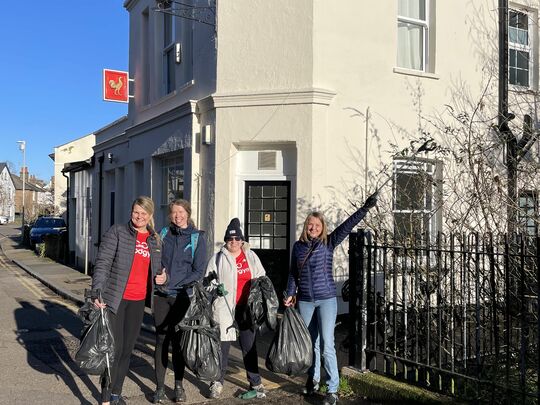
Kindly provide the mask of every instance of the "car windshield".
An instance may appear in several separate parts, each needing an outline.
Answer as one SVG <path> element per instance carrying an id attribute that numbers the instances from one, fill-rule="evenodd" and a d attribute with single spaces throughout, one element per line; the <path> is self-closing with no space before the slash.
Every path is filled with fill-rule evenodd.
<path id="1" fill-rule="evenodd" d="M 34 227 L 39 228 L 50 228 L 65 227 L 65 223 L 63 219 L 59 218 L 41 218 L 36 221 Z"/>

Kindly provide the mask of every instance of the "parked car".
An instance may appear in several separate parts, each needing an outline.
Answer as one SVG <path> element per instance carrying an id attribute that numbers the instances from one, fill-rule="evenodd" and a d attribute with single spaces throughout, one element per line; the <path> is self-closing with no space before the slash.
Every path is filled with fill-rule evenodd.
<path id="1" fill-rule="evenodd" d="M 0 216 L 0 225 L 2 225 L 7 224 L 9 220 L 7 216 Z"/>
<path id="2" fill-rule="evenodd" d="M 43 242 L 43 237 L 46 235 L 55 234 L 59 234 L 67 229 L 66 224 L 63 218 L 57 217 L 39 217 L 35 222 L 30 231 L 30 243 L 33 247 L 36 244 Z"/>

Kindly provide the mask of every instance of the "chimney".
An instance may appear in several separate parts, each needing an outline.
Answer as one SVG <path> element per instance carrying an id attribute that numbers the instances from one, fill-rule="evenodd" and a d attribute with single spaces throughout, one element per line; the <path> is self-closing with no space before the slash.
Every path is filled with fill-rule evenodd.
<path id="1" fill-rule="evenodd" d="M 20 174 L 21 180 L 23 179 L 23 175 L 24 173 L 24 178 L 26 182 L 28 179 L 28 169 L 25 165 L 24 167 L 21 167 Z"/>

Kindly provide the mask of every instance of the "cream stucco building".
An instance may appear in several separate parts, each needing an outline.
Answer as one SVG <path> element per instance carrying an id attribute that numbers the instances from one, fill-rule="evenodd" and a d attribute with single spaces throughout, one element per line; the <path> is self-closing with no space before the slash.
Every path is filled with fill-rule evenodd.
<path id="1" fill-rule="evenodd" d="M 139 194 L 151 195 L 157 206 L 156 221 L 159 227 L 166 224 L 167 203 L 178 196 L 192 201 L 194 221 L 206 232 L 212 249 L 219 245 L 228 220 L 239 216 L 250 244 L 261 257 L 277 287 L 282 288 L 288 269 L 290 248 L 298 237 L 306 213 L 315 208 L 326 211 L 332 229 L 381 184 L 381 222 L 387 222 L 402 233 L 409 230 L 433 233 L 444 229 L 444 206 L 447 164 L 436 152 L 423 154 L 412 164 L 405 159 L 415 154 L 410 141 L 436 140 L 444 151 L 456 146 L 447 122 L 459 108 L 472 113 L 461 120 L 468 121 L 481 109 L 487 135 L 497 110 L 497 0 L 426 0 L 376 1 L 276 0 L 192 1 L 198 10 L 174 1 L 127 0 L 124 5 L 130 15 L 130 76 L 134 81 L 127 119 L 96 136 L 93 193 L 93 239 L 97 241 L 111 223 L 128 220 L 131 201 Z M 517 117 L 529 113 L 537 123 L 535 102 L 538 88 L 538 1 L 510 2 L 510 102 Z M 344 251 L 336 258 L 336 279 L 341 282 L 348 276 Z"/>
<path id="2" fill-rule="evenodd" d="M 67 194 L 68 183 L 67 176 L 61 173 L 66 164 L 86 160 L 92 157 L 94 152 L 92 148 L 95 144 L 95 134 L 88 134 L 77 139 L 55 147 L 53 152 L 50 156 L 54 163 L 54 205 L 56 215 L 66 215 L 68 197 Z"/>

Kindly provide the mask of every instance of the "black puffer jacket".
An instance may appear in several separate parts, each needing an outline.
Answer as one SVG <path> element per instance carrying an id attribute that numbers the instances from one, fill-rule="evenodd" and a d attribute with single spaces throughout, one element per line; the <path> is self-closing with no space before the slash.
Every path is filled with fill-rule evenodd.
<path id="1" fill-rule="evenodd" d="M 92 289 L 94 294 L 101 290 L 103 300 L 112 311 L 116 313 L 124 293 L 131 270 L 136 244 L 136 238 L 137 232 L 130 221 L 128 224 L 120 224 L 114 225 L 108 230 L 104 236 L 99 249 L 93 276 L 92 285 Z M 150 252 L 150 262 L 152 278 L 155 276 L 161 267 L 161 248 L 155 233 L 150 232 L 147 241 Z"/>

